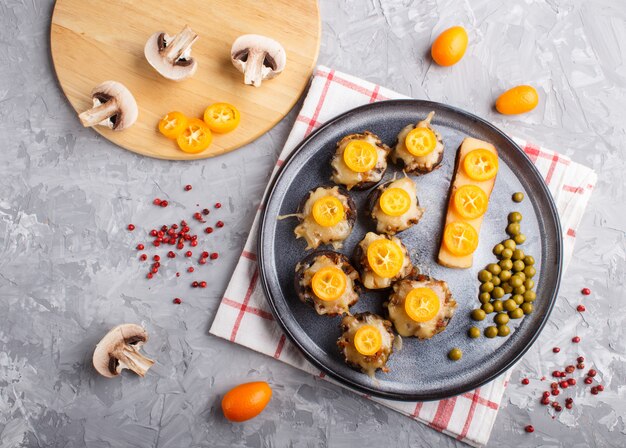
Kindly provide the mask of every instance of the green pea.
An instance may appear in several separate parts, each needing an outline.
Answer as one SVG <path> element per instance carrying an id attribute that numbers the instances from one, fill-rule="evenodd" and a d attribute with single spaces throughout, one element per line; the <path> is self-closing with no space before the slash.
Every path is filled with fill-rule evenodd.
<path id="1" fill-rule="evenodd" d="M 526 288 L 522 285 L 523 286 L 513 288 L 513 293 L 516 294 L 524 294 L 526 292 Z"/>
<path id="2" fill-rule="evenodd" d="M 507 239 L 501 244 L 503 244 L 505 248 L 513 250 L 517 249 L 516 248 L 516 244 L 514 240 L 512 239 Z"/>
<path id="3" fill-rule="evenodd" d="M 522 279 L 524 281 L 526 280 L 526 276 L 523 271 L 521 271 L 514 274 L 516 275 Z"/>
<path id="4" fill-rule="evenodd" d="M 508 220 L 510 223 L 514 223 L 521 222 L 522 220 L 522 214 L 518 212 L 511 212 L 508 216 Z"/>
<path id="5" fill-rule="evenodd" d="M 523 260 L 523 259 L 525 256 L 524 252 L 520 249 L 517 249 L 513 251 L 512 259 L 515 260 Z"/>
<path id="6" fill-rule="evenodd" d="M 468 336 L 471 338 L 479 338 L 480 336 L 480 332 L 479 328 L 473 326 L 469 328 L 468 332 Z"/>
<path id="7" fill-rule="evenodd" d="M 510 333 L 510 328 L 506 325 L 501 325 L 497 327 L 498 332 L 498 336 L 503 337 L 505 337 L 509 335 Z"/>
<path id="8" fill-rule="evenodd" d="M 502 270 L 506 270 L 510 271 L 512 269 L 513 263 L 514 262 L 509 259 L 504 259 L 499 262 L 499 266 L 500 266 Z"/>
<path id="9" fill-rule="evenodd" d="M 462 353 L 461 349 L 457 348 L 454 348 L 450 350 L 448 354 L 448 358 L 451 360 L 456 361 L 460 360 L 462 357 Z"/>
<path id="10" fill-rule="evenodd" d="M 518 223 L 510 223 L 512 224 L 508 224 L 506 229 L 506 233 L 512 236 L 518 235 L 520 233 L 521 229 L 520 224 Z"/>
<path id="11" fill-rule="evenodd" d="M 496 323 L 498 325 L 504 325 L 509 322 L 509 316 L 505 313 L 499 313 L 494 316 L 494 323 Z"/>
<path id="12" fill-rule="evenodd" d="M 483 283 L 491 280 L 493 275 L 492 273 L 486 270 L 481 270 L 478 274 L 478 279 Z"/>
<path id="13" fill-rule="evenodd" d="M 486 314 L 490 314 L 494 312 L 494 306 L 490 303 L 484 303 L 481 307 L 481 308 Z"/>
<path id="14" fill-rule="evenodd" d="M 513 271 L 518 272 L 523 271 L 525 267 L 525 266 L 522 260 L 518 260 L 513 262 Z"/>
<path id="15" fill-rule="evenodd" d="M 525 279 L 524 285 L 526 289 L 526 290 L 530 290 L 535 286 L 535 282 L 531 279 L 527 279 L 526 281 Z"/>
<path id="16" fill-rule="evenodd" d="M 513 289 L 513 288 L 509 283 L 505 283 L 502 285 L 503 291 L 504 289 L 505 294 L 509 294 L 512 293 Z"/>
<path id="17" fill-rule="evenodd" d="M 487 270 L 494 275 L 498 275 L 501 271 L 501 269 L 499 265 L 495 263 L 492 263 L 487 266 Z"/>
<path id="18" fill-rule="evenodd" d="M 518 308 L 507 313 L 511 319 L 519 319 L 523 317 L 524 313 L 522 309 L 520 308 Z"/>
<path id="19" fill-rule="evenodd" d="M 501 259 L 506 260 L 511 258 L 513 253 L 513 250 L 509 248 L 505 248 L 502 252 L 501 255 Z"/>
<path id="20" fill-rule="evenodd" d="M 500 280 L 504 282 L 508 281 L 511 278 L 512 274 L 510 270 L 504 270 L 504 267 L 503 269 L 499 275 Z M 512 265 L 511 266 L 512 268 Z"/>
<path id="21" fill-rule="evenodd" d="M 498 299 L 502 298 L 505 294 L 503 288 L 499 287 L 495 287 L 491 294 L 492 297 L 496 299 Z"/>
<path id="22" fill-rule="evenodd" d="M 484 333 L 485 337 L 490 338 L 495 338 L 498 334 L 498 329 L 494 326 L 490 326 L 486 328 L 485 327 Z"/>
<path id="23" fill-rule="evenodd" d="M 518 244 L 522 244 L 526 241 L 526 237 L 524 234 L 520 233 L 519 234 L 514 236 L 514 238 L 513 238 L 517 245 Z"/>
<path id="24" fill-rule="evenodd" d="M 524 303 L 524 299 L 523 295 L 522 295 L 517 294 L 512 296 L 512 299 L 518 306 Z"/>
<path id="25" fill-rule="evenodd" d="M 532 278 L 536 273 L 536 269 L 532 266 L 527 266 L 524 268 L 524 272 L 525 274 L 528 278 Z"/>
<path id="26" fill-rule="evenodd" d="M 472 309 L 471 316 L 472 320 L 479 321 L 480 321 L 484 320 L 486 316 L 486 312 L 482 309 L 474 309 L 473 311 Z"/>
<path id="27" fill-rule="evenodd" d="M 521 308 L 524 314 L 527 315 L 532 313 L 534 308 L 532 304 L 533 303 L 525 302 L 527 303 L 523 303 L 520 308 Z"/>
<path id="28" fill-rule="evenodd" d="M 494 288 L 494 286 L 492 282 L 485 282 L 479 287 L 480 292 L 491 292 Z"/>
<path id="29" fill-rule="evenodd" d="M 519 203 L 523 201 L 524 199 L 524 194 L 521 192 L 517 192 L 512 195 L 512 200 L 517 203 Z"/>
<path id="30" fill-rule="evenodd" d="M 534 265 L 535 261 L 533 256 L 528 255 L 524 257 L 524 262 L 526 266 L 530 266 Z"/>
<path id="31" fill-rule="evenodd" d="M 494 300 L 492 303 L 494 311 L 497 312 L 502 312 L 503 310 L 503 302 L 500 300 Z"/>
<path id="32" fill-rule="evenodd" d="M 523 295 L 525 303 L 526 302 L 533 302 L 536 298 L 536 294 L 534 291 L 530 290 L 531 291 L 526 291 Z"/>
<path id="33" fill-rule="evenodd" d="M 500 276 L 494 276 L 491 281 L 496 287 L 500 285 L 501 281 L 499 277 Z"/>
<path id="34" fill-rule="evenodd" d="M 500 243 L 495 246 L 494 246 L 493 250 L 493 254 L 497 256 L 501 254 L 504 249 L 504 245 Z"/>
<path id="35" fill-rule="evenodd" d="M 505 301 L 503 306 L 506 311 L 512 311 L 518 307 L 517 303 L 513 299 L 509 299 Z"/>
<path id="36" fill-rule="evenodd" d="M 517 275 L 513 275 L 509 281 L 509 284 L 515 288 L 523 285 L 523 281 L 521 277 L 516 274 Z"/>
<path id="37" fill-rule="evenodd" d="M 479 301 L 482 303 L 486 303 L 490 302 L 491 298 L 491 297 L 490 293 L 487 292 L 483 292 L 479 294 Z"/>

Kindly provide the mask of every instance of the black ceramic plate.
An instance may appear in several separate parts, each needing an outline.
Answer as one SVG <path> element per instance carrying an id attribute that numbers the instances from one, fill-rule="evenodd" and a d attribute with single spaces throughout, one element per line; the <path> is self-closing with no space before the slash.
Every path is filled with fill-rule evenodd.
<path id="1" fill-rule="evenodd" d="M 312 363 L 343 384 L 364 393 L 391 399 L 425 401 L 445 398 L 477 388 L 506 371 L 528 350 L 547 321 L 558 291 L 561 272 L 562 241 L 558 216 L 553 200 L 539 173 L 521 149 L 503 133 L 488 122 L 461 110 L 437 103 L 414 100 L 393 100 L 359 107 L 332 120 L 302 142 L 283 166 L 269 190 L 260 228 L 259 257 L 262 284 L 275 316 L 286 333 Z M 335 345 L 340 333 L 340 317 L 317 316 L 313 308 L 298 301 L 293 284 L 294 270 L 297 262 L 309 253 L 303 240 L 296 240 L 293 232 L 297 219 L 276 220 L 278 216 L 294 213 L 303 197 L 309 190 L 322 184 L 330 185 L 330 161 L 335 151 L 336 142 L 346 135 L 371 130 L 390 146 L 395 144 L 397 133 L 406 125 L 424 119 L 431 110 L 436 112 L 433 124 L 443 136 L 445 155 L 440 168 L 426 175 L 415 177 L 420 204 L 427 209 L 420 223 L 399 235 L 409 250 L 413 262 L 422 272 L 447 282 L 458 304 L 456 312 L 446 330 L 429 340 L 421 341 L 405 337 L 403 348 L 392 355 L 388 363 L 389 373 L 378 372 L 375 379 L 347 367 Z M 441 267 L 436 261 L 457 149 L 467 135 L 493 143 L 499 151 L 500 168 L 481 231 L 479 247 L 475 254 L 473 268 L 462 270 Z M 477 272 L 495 259 L 491 251 L 494 245 L 504 239 L 508 213 L 515 210 L 523 213 L 522 230 L 527 237 L 523 250 L 536 258 L 536 297 L 534 312 L 523 319 L 510 321 L 511 335 L 507 337 L 471 339 L 465 334 L 470 326 L 477 325 L 482 329 L 492 324 L 492 315 L 478 324 L 470 320 L 470 311 L 479 306 Z M 367 231 L 374 230 L 374 224 L 362 211 L 368 192 L 351 192 L 360 214 L 352 233 L 341 251 L 351 257 L 354 248 Z M 384 292 L 367 292 L 352 309 L 352 313 L 371 311 L 383 315 Z M 448 350 L 457 346 L 463 350 L 463 360 L 454 363 L 447 358 Z M 524 192 L 526 199 L 520 204 L 513 203 L 510 196 L 517 191 Z M 401 172 L 391 162 L 385 180 Z"/>

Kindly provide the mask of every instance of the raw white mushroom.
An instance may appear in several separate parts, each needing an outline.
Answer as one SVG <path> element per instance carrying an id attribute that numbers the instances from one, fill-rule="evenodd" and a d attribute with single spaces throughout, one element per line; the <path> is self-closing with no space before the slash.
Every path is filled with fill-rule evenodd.
<path id="1" fill-rule="evenodd" d="M 185 26 L 181 32 L 173 36 L 161 31 L 154 33 L 148 40 L 144 48 L 144 55 L 151 66 L 165 78 L 175 81 L 181 81 L 194 75 L 197 69 L 197 63 L 195 59 L 191 57 L 191 47 L 198 37 L 189 26 Z"/>
<path id="2" fill-rule="evenodd" d="M 244 73 L 244 83 L 248 85 L 253 85 L 258 88 L 264 79 L 271 79 L 279 75 L 284 69 L 286 65 L 286 54 L 282 45 L 276 41 L 266 36 L 251 34 L 243 35 L 236 39 L 232 46 L 231 53 L 231 59 L 233 64 L 240 72 Z"/>
<path id="3" fill-rule="evenodd" d="M 91 93 L 93 104 L 92 108 L 79 114 L 79 118 L 85 127 L 92 127 L 96 125 L 100 125 L 108 127 L 115 131 L 120 131 L 133 125 L 137 119 L 138 115 L 138 106 L 132 94 L 125 86 L 118 82 L 114 81 L 106 81 L 93 89 Z"/>
<path id="4" fill-rule="evenodd" d="M 97 345 L 94 352 L 92 361 L 95 368 L 101 375 L 110 378 L 116 377 L 125 368 L 133 371 L 137 374 L 143 377 L 147 371 L 155 362 L 139 352 L 139 348 L 148 340 L 148 335 L 144 328 L 135 324 L 124 324 L 113 328 L 104 337 Z"/>

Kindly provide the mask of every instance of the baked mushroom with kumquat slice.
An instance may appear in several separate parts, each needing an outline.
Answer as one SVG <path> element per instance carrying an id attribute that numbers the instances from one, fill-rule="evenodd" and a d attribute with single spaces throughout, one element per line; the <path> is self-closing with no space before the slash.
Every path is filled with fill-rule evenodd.
<path id="1" fill-rule="evenodd" d="M 439 166 L 443 159 L 444 146 L 441 134 L 430 124 L 436 112 L 430 112 L 425 120 L 423 120 L 414 125 L 412 124 L 408 125 L 399 132 L 397 142 L 391 154 L 391 158 L 394 163 L 398 163 L 403 167 L 405 172 L 416 174 L 425 174 L 430 172 Z"/>
<path id="2" fill-rule="evenodd" d="M 148 340 L 148 335 L 144 328 L 135 324 L 124 324 L 115 327 L 106 334 L 103 338 L 96 346 L 92 360 L 95 369 L 103 376 L 110 378 L 118 376 L 123 369 L 129 369 L 142 377 L 155 362 L 139 352 L 140 347 Z"/>
<path id="3" fill-rule="evenodd" d="M 372 232 L 368 232 L 355 248 L 354 259 L 355 263 L 361 274 L 361 281 L 364 286 L 369 289 L 384 289 L 390 287 L 392 283 L 401 279 L 413 273 L 415 269 L 410 259 L 408 251 L 400 239 L 394 236 L 379 235 Z"/>
<path id="4" fill-rule="evenodd" d="M 358 283 L 359 279 L 359 274 L 352 266 L 346 256 L 334 251 L 323 250 L 314 252 L 306 257 L 297 264 L 294 285 L 298 296 L 300 300 L 313 306 L 318 315 L 336 316 L 349 313 L 349 308 L 358 301 L 361 288 Z"/>
<path id="5" fill-rule="evenodd" d="M 370 193 L 367 203 L 369 213 L 376 224 L 376 232 L 390 235 L 394 235 L 407 229 L 418 223 L 424 213 L 424 208 L 419 206 L 419 201 L 417 197 L 417 186 L 413 180 L 406 176 L 405 177 L 387 182 L 379 186 Z"/>
<path id="6" fill-rule="evenodd" d="M 354 369 L 373 377 L 378 369 L 386 373 L 389 369 L 386 364 L 394 348 L 394 336 L 391 322 L 375 314 L 368 312 L 343 317 L 340 327 L 343 333 L 338 340 L 337 345 L 347 364 Z"/>
<path id="7" fill-rule="evenodd" d="M 382 142 L 378 136 L 368 131 L 358 134 L 351 134 L 344 137 L 337 143 L 336 151 L 331 162 L 333 173 L 331 178 L 334 183 L 345 185 L 348 190 L 352 189 L 361 190 L 369 188 L 381 180 L 387 168 L 387 157 L 391 149 Z"/>
<path id="8" fill-rule="evenodd" d="M 131 92 L 121 83 L 114 81 L 105 81 L 94 88 L 91 92 L 93 107 L 79 114 L 79 118 L 84 127 L 90 127 L 98 125 L 107 127 L 114 131 L 120 131 L 128 128 L 136 122 L 138 115 L 138 107 L 135 99 Z"/>
<path id="9" fill-rule="evenodd" d="M 353 228 L 357 216 L 356 205 L 346 190 L 337 186 L 333 187 L 325 187 L 321 186 L 312 190 L 304 197 L 296 214 L 283 216 L 277 219 L 282 219 L 294 216 L 301 220 L 294 230 L 297 239 L 304 238 L 307 243 L 306 249 L 315 249 L 322 244 L 332 244 L 335 249 L 341 248 L 344 240 L 349 236 Z"/>
<path id="10" fill-rule="evenodd" d="M 429 339 L 445 329 L 453 315 L 457 305 L 446 282 L 434 279 L 424 275 L 416 275 L 401 280 L 393 284 L 393 292 L 390 296 L 387 305 L 389 320 L 393 322 L 396 332 L 403 337 L 416 337 L 420 339 Z"/>
<path id="11" fill-rule="evenodd" d="M 182 81 L 194 75 L 197 69 L 197 61 L 191 57 L 191 48 L 198 36 L 189 26 L 185 26 L 181 32 L 172 36 L 162 31 L 154 33 L 147 41 L 144 48 L 144 54 L 148 62 L 159 74 L 168 79 L 175 81 Z"/>

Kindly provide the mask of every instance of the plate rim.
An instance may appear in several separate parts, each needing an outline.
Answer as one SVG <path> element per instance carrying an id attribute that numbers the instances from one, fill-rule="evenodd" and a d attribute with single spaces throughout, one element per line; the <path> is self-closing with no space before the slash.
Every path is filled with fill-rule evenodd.
<path id="1" fill-rule="evenodd" d="M 341 385 L 360 393 L 386 399 L 402 401 L 433 401 L 454 397 L 478 388 L 494 380 L 514 366 L 534 344 L 546 325 L 556 302 L 560 288 L 563 271 L 563 239 L 560 218 L 554 199 L 536 166 L 518 144 L 510 137 L 490 122 L 476 115 L 454 106 L 432 101 L 415 99 L 393 99 L 362 105 L 344 112 L 329 120 L 302 140 L 285 159 L 271 180 L 263 197 L 256 247 L 259 276 L 263 291 L 276 321 L 289 339 L 312 364 Z M 556 287 L 552 293 L 547 311 L 535 332 L 525 346 L 506 364 L 481 380 L 459 387 L 450 394 L 431 393 L 427 394 L 390 392 L 384 391 L 358 383 L 335 372 L 312 355 L 297 339 L 285 322 L 285 317 L 278 312 L 271 293 L 264 260 L 263 238 L 266 228 L 268 205 L 278 183 L 295 157 L 321 132 L 352 115 L 378 107 L 411 104 L 424 107 L 432 106 L 465 116 L 486 126 L 501 136 L 521 154 L 532 168 L 532 173 L 538 179 L 543 194 L 547 197 L 550 210 L 557 231 L 556 258 L 557 269 L 556 276 Z"/>

